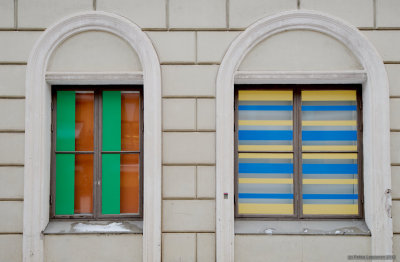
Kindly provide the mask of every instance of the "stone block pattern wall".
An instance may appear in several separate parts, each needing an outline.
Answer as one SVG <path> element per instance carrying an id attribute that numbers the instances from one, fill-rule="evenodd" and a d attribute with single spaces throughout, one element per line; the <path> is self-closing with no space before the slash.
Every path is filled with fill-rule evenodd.
<path id="1" fill-rule="evenodd" d="M 260 18 L 288 10 L 309 9 L 320 11 L 343 19 L 357 27 L 372 41 L 385 62 L 390 82 L 392 149 L 392 165 L 394 244 L 394 252 L 400 257 L 400 120 L 398 112 L 400 107 L 400 2 L 395 0 L 234 0 L 124 0 L 1 0 L 0 5 L 0 261 L 22 261 L 23 183 L 24 159 L 24 126 L 25 72 L 28 56 L 35 42 L 45 29 L 62 18 L 83 11 L 96 10 L 116 13 L 129 19 L 141 27 L 152 41 L 160 59 L 162 72 L 163 112 L 163 166 L 162 255 L 163 261 L 215 261 L 215 81 L 219 65 L 229 45 L 238 34 Z M 49 247 L 57 248 L 57 242 L 48 237 Z M 254 254 L 254 262 L 260 254 Z M 238 248 L 244 243 L 239 241 Z"/>

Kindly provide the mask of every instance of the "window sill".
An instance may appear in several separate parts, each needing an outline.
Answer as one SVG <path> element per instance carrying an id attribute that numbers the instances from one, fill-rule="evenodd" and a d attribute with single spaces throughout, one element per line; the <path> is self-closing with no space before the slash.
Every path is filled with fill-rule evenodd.
<path id="1" fill-rule="evenodd" d="M 347 235 L 370 236 L 371 234 L 364 220 L 332 220 L 294 221 L 275 221 L 235 220 L 235 235 L 251 234 L 268 235 Z"/>
<path id="2" fill-rule="evenodd" d="M 53 235 L 76 234 L 143 234 L 143 221 L 95 221 L 81 220 L 79 221 L 50 221 L 47 226 L 43 232 L 44 235 Z"/>

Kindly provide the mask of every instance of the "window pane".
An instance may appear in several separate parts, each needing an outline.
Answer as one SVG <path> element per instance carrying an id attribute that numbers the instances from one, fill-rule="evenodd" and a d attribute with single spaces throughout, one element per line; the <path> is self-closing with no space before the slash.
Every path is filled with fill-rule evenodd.
<path id="1" fill-rule="evenodd" d="M 139 213 L 140 194 L 139 181 L 139 154 L 111 154 L 103 153 L 102 158 L 102 214 Z M 140 151 L 140 93 L 136 91 L 103 91 L 103 151 Z"/>
<path id="2" fill-rule="evenodd" d="M 139 154 L 102 154 L 102 214 L 138 213 L 139 213 L 139 194 L 140 190 L 139 185 Z"/>
<path id="3" fill-rule="evenodd" d="M 56 200 L 55 198 L 56 205 L 56 215 L 70 215 L 82 213 L 93 213 L 93 154 L 56 154 Z"/>
<path id="4" fill-rule="evenodd" d="M 74 205 L 75 214 L 84 213 L 93 213 L 93 154 L 76 154 L 75 157 L 75 207 Z"/>
<path id="5" fill-rule="evenodd" d="M 139 213 L 139 195 L 140 191 L 139 180 L 139 154 L 121 154 L 120 181 L 120 213 Z"/>
<path id="6" fill-rule="evenodd" d="M 238 135 L 238 151 L 293 151 L 293 91 L 287 91 L 251 90 L 240 90 L 238 100 L 239 100 L 238 109 L 238 124 L 239 128 Z"/>
<path id="7" fill-rule="evenodd" d="M 239 153 L 238 174 L 238 201 L 239 203 L 238 214 L 266 214 L 289 215 L 293 214 L 293 154 L 289 153 Z"/>
<path id="8" fill-rule="evenodd" d="M 56 129 L 56 151 L 75 151 L 75 91 L 57 91 L 57 111 L 56 118 L 57 116 Z"/>
<path id="9" fill-rule="evenodd" d="M 103 91 L 103 98 L 102 102 L 103 106 L 102 119 L 102 147 L 103 151 L 121 151 L 121 91 Z"/>
<path id="10" fill-rule="evenodd" d="M 121 149 L 123 151 L 139 151 L 140 149 L 140 102 L 140 96 L 139 92 L 122 92 L 121 95 Z"/>
<path id="11" fill-rule="evenodd" d="M 93 151 L 93 146 L 94 140 L 93 136 L 94 124 L 94 92 L 88 92 L 82 93 L 80 92 L 76 92 L 76 99 L 75 104 L 76 102 L 75 121 L 75 151 Z"/>
<path id="12" fill-rule="evenodd" d="M 302 91 L 302 151 L 357 151 L 357 111 L 356 90 L 325 90 L 323 91 Z"/>
<path id="13" fill-rule="evenodd" d="M 303 178 L 303 213 L 306 215 L 358 215 L 358 176 L 357 153 L 303 153 L 302 168 Z"/>

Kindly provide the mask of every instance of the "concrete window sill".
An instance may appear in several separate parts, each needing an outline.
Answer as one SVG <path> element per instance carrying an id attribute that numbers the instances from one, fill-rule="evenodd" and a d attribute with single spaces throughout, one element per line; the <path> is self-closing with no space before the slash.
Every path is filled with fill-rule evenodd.
<path id="1" fill-rule="evenodd" d="M 52 235 L 75 234 L 143 234 L 143 221 L 90 221 L 86 220 L 76 221 L 53 221 L 55 220 L 49 222 L 47 226 L 43 232 L 44 235 Z"/>
<path id="2" fill-rule="evenodd" d="M 247 234 L 270 235 L 357 235 L 368 236 L 372 234 L 363 220 L 324 220 L 312 221 L 308 220 L 300 221 L 283 221 L 239 220 L 235 220 L 235 234 L 240 235 Z"/>

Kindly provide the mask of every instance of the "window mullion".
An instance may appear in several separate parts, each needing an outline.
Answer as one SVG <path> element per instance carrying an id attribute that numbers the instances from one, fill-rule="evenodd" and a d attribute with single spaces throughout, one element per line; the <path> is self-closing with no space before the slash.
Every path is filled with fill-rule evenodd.
<path id="1" fill-rule="evenodd" d="M 94 203 L 94 209 L 93 214 L 94 218 L 99 218 L 100 208 L 101 191 L 100 190 L 101 182 L 100 155 L 100 127 L 100 95 L 99 97 L 100 91 L 96 90 L 95 93 L 95 102 L 94 119 L 95 123 L 94 134 L 95 143 L 94 147 L 94 157 L 95 161 L 94 166 L 95 164 L 94 177 L 94 195 L 93 199 Z"/>
<path id="2" fill-rule="evenodd" d="M 293 174 L 294 178 L 294 203 L 295 213 L 298 219 L 302 216 L 302 194 L 301 190 L 302 186 L 301 173 L 301 94 L 299 89 L 294 88 L 293 93 L 293 132 L 293 148 L 294 170 Z"/>

